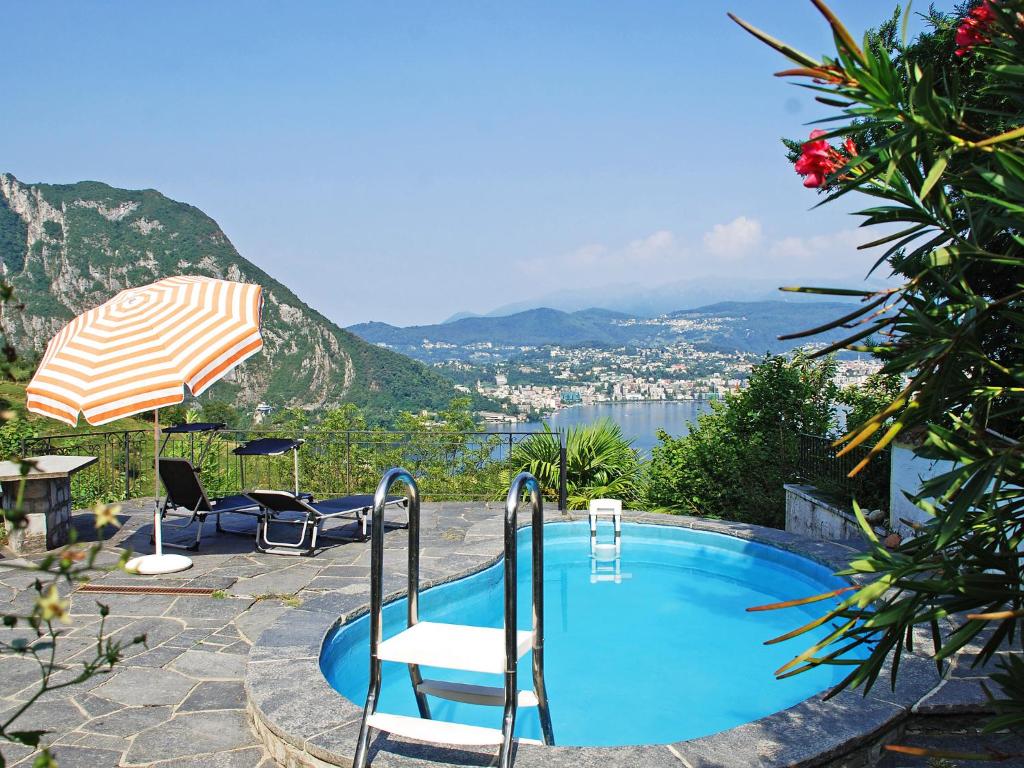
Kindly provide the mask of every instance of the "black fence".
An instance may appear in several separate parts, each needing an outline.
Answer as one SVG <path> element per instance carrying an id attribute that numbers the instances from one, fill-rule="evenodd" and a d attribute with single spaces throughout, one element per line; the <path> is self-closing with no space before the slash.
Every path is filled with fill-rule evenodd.
<path id="1" fill-rule="evenodd" d="M 869 449 L 859 447 L 841 456 L 837 456 L 838 449 L 833 446 L 833 439 L 815 435 L 801 434 L 799 438 L 798 457 L 796 470 L 797 480 L 816 486 L 821 491 L 846 503 L 854 498 L 862 509 L 879 509 L 888 510 L 891 469 L 890 451 L 886 449 L 876 456 L 853 477 L 848 475 L 867 455 Z"/>
<path id="2" fill-rule="evenodd" d="M 540 432 L 452 432 L 339 431 L 309 430 L 301 435 L 304 441 L 297 455 L 298 486 L 320 499 L 355 493 L 372 493 L 384 472 L 395 466 L 404 466 L 416 477 L 424 500 L 502 500 L 515 471 L 510 459 L 515 446 Z M 100 460 L 72 477 L 73 502 L 77 508 L 90 506 L 98 501 L 109 502 L 154 495 L 154 436 L 150 430 L 77 433 L 31 437 L 22 441 L 22 456 L 51 454 L 96 456 Z M 278 430 L 225 430 L 209 433 L 161 435 L 161 455 L 186 457 L 199 467 L 203 483 L 210 495 L 224 495 L 255 488 L 291 489 L 295 482 L 296 466 L 292 451 L 280 456 L 237 456 L 232 451 L 242 443 L 260 437 L 294 437 Z M 564 493 L 565 473 L 562 461 L 560 488 L 547 489 L 553 499 Z"/>

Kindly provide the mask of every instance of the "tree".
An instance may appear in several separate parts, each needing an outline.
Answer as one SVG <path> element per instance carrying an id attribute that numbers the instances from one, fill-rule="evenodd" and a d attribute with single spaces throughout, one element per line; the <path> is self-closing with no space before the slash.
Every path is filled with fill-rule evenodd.
<path id="1" fill-rule="evenodd" d="M 174 405 L 166 406 L 160 409 L 160 419 L 163 424 L 174 425 L 184 423 L 188 420 L 189 415 L 195 413 L 185 402 Z"/>
<path id="2" fill-rule="evenodd" d="M 840 392 L 838 400 L 849 409 L 846 415 L 845 423 L 848 430 L 860 427 L 895 400 L 903 389 L 904 383 L 901 376 L 889 373 L 875 373 L 868 376 L 861 386 L 848 386 Z M 878 430 L 875 434 L 880 438 L 885 430 Z M 888 418 L 887 422 L 891 422 L 895 415 Z"/>
<path id="3" fill-rule="evenodd" d="M 468 397 L 456 397 L 451 400 L 447 407 L 435 414 L 402 412 L 395 421 L 398 434 L 390 435 L 392 455 L 399 457 L 395 464 L 401 463 L 417 476 L 424 496 L 437 499 L 493 497 L 500 478 L 501 464 L 493 459 L 501 437 L 481 432 L 472 409 L 473 400 Z"/>
<path id="4" fill-rule="evenodd" d="M 216 400 L 204 400 L 200 408 L 202 420 L 208 423 L 223 423 L 232 428 L 239 426 L 240 420 L 240 415 L 237 409 L 227 402 Z"/>
<path id="5" fill-rule="evenodd" d="M 972 642 L 980 649 L 979 661 L 988 662 L 1005 642 L 1012 651 L 993 678 L 1002 688 L 1001 715 L 989 724 L 995 729 L 1024 722 L 1024 662 L 1021 658 L 1021 620 L 1024 615 L 1020 553 L 1024 540 L 1024 319 L 1024 239 L 1020 228 L 1024 204 L 1024 77 L 1024 0 L 1001 0 L 960 7 L 955 15 L 928 14 L 930 29 L 907 45 L 890 32 L 867 36 L 863 48 L 821 0 L 813 0 L 833 30 L 836 52 L 819 60 L 802 53 L 742 21 L 736 21 L 797 65 L 781 75 L 811 78 L 807 85 L 832 112 L 823 121 L 829 128 L 802 145 L 796 167 L 808 186 L 821 187 L 824 205 L 855 191 L 872 197 L 871 206 L 861 211 L 865 226 L 882 228 L 869 245 L 885 249 L 875 268 L 885 265 L 903 280 L 898 287 L 883 291 L 802 288 L 811 292 L 860 296 L 861 307 L 825 327 L 849 326 L 851 334 L 837 346 L 872 352 L 885 360 L 884 372 L 908 378 L 891 402 L 840 439 L 844 451 L 874 441 L 862 467 L 901 434 L 920 434 L 916 455 L 953 462 L 954 469 L 923 484 L 914 499 L 933 518 L 895 552 L 879 545 L 863 518 L 861 524 L 873 547 L 847 570 L 873 579 L 834 604 L 804 632 L 824 623 L 835 629 L 778 671 L 781 675 L 823 664 L 850 664 L 851 672 L 837 688 L 873 684 L 888 659 L 898 657 L 920 624 L 929 630 L 939 665 Z"/>
<path id="6" fill-rule="evenodd" d="M 313 432 L 344 431 L 362 431 L 367 429 L 367 421 L 359 407 L 351 403 L 347 403 L 339 407 L 328 410 L 317 425 L 313 427 Z"/>
<path id="7" fill-rule="evenodd" d="M 784 356 L 768 356 L 751 370 L 747 387 L 735 393 L 727 393 L 723 402 L 712 402 L 712 412 L 700 416 L 697 424 L 686 436 L 674 438 L 660 431 L 661 445 L 654 447 L 647 496 L 649 506 L 680 513 L 732 519 L 777 527 L 783 526 L 785 506 L 783 484 L 789 481 L 797 458 L 799 434 L 828 435 L 835 427 L 834 403 L 838 390 L 833 380 L 837 369 L 832 357 L 816 362 L 799 353 L 791 359 Z"/>

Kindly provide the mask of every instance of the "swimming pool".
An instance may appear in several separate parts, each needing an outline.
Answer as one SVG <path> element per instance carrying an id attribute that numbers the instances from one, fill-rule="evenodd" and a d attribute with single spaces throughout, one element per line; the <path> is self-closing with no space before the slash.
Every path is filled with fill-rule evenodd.
<path id="1" fill-rule="evenodd" d="M 605 746 L 670 743 L 714 733 L 790 707 L 839 681 L 843 668 L 822 668 L 778 682 L 772 672 L 808 644 L 807 637 L 768 647 L 762 644 L 820 614 L 822 605 L 750 614 L 746 607 L 805 596 L 846 585 L 825 567 L 803 557 L 757 543 L 715 533 L 654 525 L 624 524 L 620 558 L 592 558 L 587 523 L 552 523 L 545 526 L 545 675 L 556 742 L 560 746 Z M 500 627 L 502 622 L 502 574 L 500 562 L 474 575 L 420 592 L 420 619 Z M 368 684 L 368 616 L 331 630 L 322 647 L 319 667 L 332 687 L 361 706 Z M 416 716 L 417 710 L 405 665 L 384 662 L 380 710 Z M 501 709 L 430 698 L 434 718 L 491 727 L 500 726 Z M 519 531 L 519 593 L 530 594 L 529 528 Z M 500 686 L 500 677 L 423 668 L 423 676 Z M 405 600 L 389 604 L 384 611 L 384 638 L 405 628 Z M 523 708 L 518 712 L 516 736 L 538 738 L 540 730 L 535 710 Z M 530 686 L 530 654 L 520 660 L 520 685 Z M 530 600 L 519 603 L 519 627 L 529 627 Z M 598 538 L 609 542 L 612 528 L 601 526 Z"/>

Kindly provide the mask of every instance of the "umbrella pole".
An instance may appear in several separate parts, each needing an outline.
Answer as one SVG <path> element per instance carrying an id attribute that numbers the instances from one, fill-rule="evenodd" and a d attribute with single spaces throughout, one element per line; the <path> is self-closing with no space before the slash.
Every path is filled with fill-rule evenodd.
<path id="1" fill-rule="evenodd" d="M 159 492 L 159 409 L 155 407 L 153 411 L 154 419 L 154 427 L 153 431 L 154 443 L 154 527 L 155 555 L 159 557 L 163 555 L 162 536 L 162 522 L 160 513 Z"/>
<path id="2" fill-rule="evenodd" d="M 176 554 L 164 554 L 162 540 L 162 517 L 160 512 L 159 475 L 159 437 L 160 433 L 158 409 L 154 409 L 154 506 L 153 533 L 155 548 L 154 554 L 140 556 L 129 560 L 125 567 L 127 571 L 145 575 L 155 575 L 171 573 L 185 570 L 191 567 L 193 563 L 188 557 Z"/>

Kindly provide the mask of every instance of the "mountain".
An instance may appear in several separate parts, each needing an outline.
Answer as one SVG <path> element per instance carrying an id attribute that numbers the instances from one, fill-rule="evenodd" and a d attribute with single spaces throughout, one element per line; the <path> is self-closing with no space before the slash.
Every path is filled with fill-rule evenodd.
<path id="1" fill-rule="evenodd" d="M 803 275 L 799 279 L 791 275 L 772 279 L 737 276 L 725 277 L 700 277 L 668 282 L 654 287 L 635 284 L 618 284 L 582 289 L 567 289 L 543 295 L 535 299 L 504 305 L 482 315 L 488 317 L 506 316 L 541 307 L 558 309 L 569 313 L 591 307 L 601 307 L 642 318 L 658 317 L 685 308 L 693 308 L 731 301 L 751 302 L 770 301 L 785 302 L 794 300 L 779 292 L 780 284 L 860 286 L 866 289 L 883 288 L 889 285 L 884 279 L 874 276 L 866 280 L 860 275 L 818 277 Z M 830 301 L 843 302 L 843 298 L 834 298 Z M 461 312 L 450 320 L 465 315 Z"/>
<path id="2" fill-rule="evenodd" d="M 9 304 L 3 307 L 2 319 L 9 339 L 20 352 L 41 352 L 48 340 L 74 316 L 111 298 L 117 291 L 175 274 L 193 274 L 258 283 L 264 287 L 263 352 L 238 367 L 229 381 L 219 382 L 210 395 L 248 408 L 262 401 L 278 406 L 323 407 L 351 401 L 376 416 L 399 409 L 439 408 L 457 394 L 451 382 L 417 361 L 370 344 L 341 328 L 300 300 L 292 291 L 240 256 L 216 222 L 197 208 L 170 199 L 155 190 L 129 191 L 90 181 L 66 185 L 24 184 L 9 174 L 0 174 L 0 259 L 5 280 L 13 285 L 20 311 Z"/>
<path id="3" fill-rule="evenodd" d="M 723 302 L 648 318 L 602 309 L 592 308 L 571 312 L 548 308 L 532 309 L 504 316 L 470 317 L 439 324 L 402 328 L 382 323 L 366 323 L 352 326 L 348 329 L 370 342 L 385 345 L 422 359 L 431 361 L 455 356 L 450 347 L 468 347 L 486 345 L 510 347 L 555 345 L 572 346 L 653 346 L 683 341 L 702 351 L 763 353 L 789 351 L 800 343 L 778 341 L 776 336 L 817 326 L 849 312 L 851 305 L 841 302 L 777 301 Z M 814 337 L 810 342 L 819 343 L 840 339 L 841 329 Z"/>
<path id="4" fill-rule="evenodd" d="M 463 311 L 454 314 L 442 321 L 442 324 L 454 322 L 462 319 L 481 316 L 478 313 Z"/>
<path id="5" fill-rule="evenodd" d="M 625 342 L 632 334 L 620 332 L 613 321 L 630 318 L 628 315 L 599 309 L 589 309 L 570 313 L 548 308 L 538 308 L 505 316 L 491 317 L 472 316 L 435 325 L 413 326 L 401 328 L 384 323 L 372 322 L 350 326 L 348 330 L 371 342 L 400 348 L 420 344 L 423 340 L 435 343 L 462 345 L 481 343 L 508 345 L 584 344 L 605 345 Z"/>
<path id="6" fill-rule="evenodd" d="M 805 344 L 819 344 L 837 341 L 849 335 L 850 331 L 842 328 L 804 339 L 779 341 L 778 336 L 817 327 L 849 313 L 852 309 L 849 303 L 832 301 L 819 302 L 809 301 L 777 301 L 739 302 L 731 301 L 670 313 L 664 317 L 669 321 L 679 321 L 688 326 L 687 340 L 696 347 L 714 351 L 728 352 L 738 350 L 759 353 L 766 351 L 783 352 Z"/>

